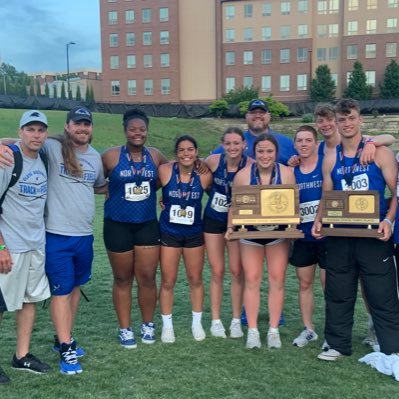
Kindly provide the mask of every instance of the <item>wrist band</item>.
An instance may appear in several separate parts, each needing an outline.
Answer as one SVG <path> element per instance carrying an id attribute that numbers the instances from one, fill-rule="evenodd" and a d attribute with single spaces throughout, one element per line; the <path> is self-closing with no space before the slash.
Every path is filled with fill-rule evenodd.
<path id="1" fill-rule="evenodd" d="M 0 251 L 7 249 L 6 245 L 4 244 L 0 244 Z"/>
<path id="2" fill-rule="evenodd" d="M 368 143 L 375 145 L 375 142 L 373 138 L 368 138 L 365 143 L 367 144 Z"/>
<path id="3" fill-rule="evenodd" d="M 383 221 L 386 222 L 391 226 L 393 225 L 391 224 L 393 224 L 391 220 L 387 218 L 384 218 Z"/>

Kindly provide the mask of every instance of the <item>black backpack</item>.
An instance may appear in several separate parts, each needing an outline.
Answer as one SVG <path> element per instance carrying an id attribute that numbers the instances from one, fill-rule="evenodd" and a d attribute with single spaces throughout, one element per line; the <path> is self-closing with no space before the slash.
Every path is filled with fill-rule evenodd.
<path id="1" fill-rule="evenodd" d="M 14 144 L 11 144 L 7 146 L 12 149 L 14 156 L 14 167 L 12 173 L 11 179 L 9 183 L 0 200 L 0 215 L 2 212 L 2 204 L 4 200 L 8 190 L 13 186 L 14 186 L 20 177 L 21 173 L 22 173 L 23 161 L 22 155 L 18 146 Z M 45 167 L 47 174 L 48 172 L 48 160 L 46 154 L 40 150 L 39 153 L 41 159 Z"/>

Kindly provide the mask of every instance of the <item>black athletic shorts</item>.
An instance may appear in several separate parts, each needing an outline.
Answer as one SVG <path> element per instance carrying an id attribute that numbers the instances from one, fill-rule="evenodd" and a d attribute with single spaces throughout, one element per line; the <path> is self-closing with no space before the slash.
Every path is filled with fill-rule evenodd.
<path id="1" fill-rule="evenodd" d="M 108 251 L 121 253 L 133 250 L 135 246 L 151 246 L 160 245 L 160 237 L 159 224 L 157 220 L 154 220 L 142 223 L 129 223 L 119 222 L 108 219 L 104 219 L 103 233 L 105 246 Z"/>
<path id="2" fill-rule="evenodd" d="M 194 236 L 188 237 L 176 237 L 162 232 L 161 237 L 161 245 L 166 247 L 181 248 L 192 248 L 199 247 L 204 245 L 204 241 L 203 234 L 201 233 Z"/>
<path id="3" fill-rule="evenodd" d="M 203 221 L 203 229 L 205 233 L 218 234 L 222 234 L 226 233 L 227 227 L 227 222 L 220 221 L 204 216 Z"/>
<path id="4" fill-rule="evenodd" d="M 315 264 L 319 264 L 320 268 L 325 269 L 326 259 L 326 253 L 325 240 L 310 241 L 300 240 L 296 240 L 293 244 L 293 248 L 292 253 L 289 260 L 290 264 L 291 264 L 297 267 L 303 267 L 310 266 Z"/>

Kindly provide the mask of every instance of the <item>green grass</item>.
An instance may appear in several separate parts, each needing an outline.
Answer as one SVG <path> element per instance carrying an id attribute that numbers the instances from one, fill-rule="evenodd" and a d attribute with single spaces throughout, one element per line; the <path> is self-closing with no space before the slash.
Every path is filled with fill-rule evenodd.
<path id="1" fill-rule="evenodd" d="M 282 350 L 268 350 L 265 343 L 267 327 L 266 283 L 263 287 L 259 327 L 261 332 L 263 347 L 259 350 L 250 351 L 245 349 L 245 339 L 216 339 L 209 336 L 210 316 L 209 298 L 206 294 L 203 320 L 209 337 L 203 342 L 195 342 L 191 335 L 191 313 L 188 290 L 183 268 L 181 268 L 175 294 L 174 322 L 177 340 L 174 345 L 162 345 L 159 340 L 153 345 L 138 344 L 138 348 L 130 351 L 120 348 L 116 341 L 117 323 L 111 300 L 112 275 L 102 240 L 102 197 L 96 197 L 95 256 L 92 280 L 84 289 L 91 302 L 82 301 L 74 334 L 88 353 L 82 361 L 84 374 L 76 376 L 63 376 L 57 370 L 58 356 L 51 351 L 53 331 L 48 309 L 39 308 L 32 340 L 32 352 L 53 366 L 53 371 L 44 377 L 10 369 L 10 363 L 15 347 L 14 315 L 6 313 L 0 329 L 0 363 L 13 381 L 10 385 L 0 387 L 0 399 L 19 398 L 37 399 L 70 398 L 135 398 L 139 399 L 170 398 L 325 398 L 397 398 L 398 384 L 390 377 L 384 376 L 369 367 L 358 363 L 358 359 L 370 350 L 360 344 L 366 332 L 366 315 L 361 299 L 357 304 L 353 334 L 353 356 L 332 364 L 316 360 L 321 345 L 324 317 L 323 300 L 318 283 L 316 289 L 315 323 L 320 339 L 302 349 L 290 345 L 302 328 L 297 304 L 297 284 L 294 268 L 290 266 L 287 275 L 285 312 L 287 325 L 280 329 L 283 345 Z M 171 157 L 174 137 L 184 133 L 195 134 L 205 155 L 218 142 L 221 129 L 210 121 L 167 119 L 151 119 L 150 143 Z M 94 146 L 100 150 L 123 142 L 121 115 L 96 115 Z M 0 110 L 0 136 L 14 136 L 21 110 Z M 65 117 L 65 112 L 48 111 L 51 133 L 61 132 Z M 222 317 L 226 328 L 230 320 L 229 293 L 229 279 L 226 277 Z M 132 312 L 136 334 L 140 319 L 135 300 Z M 207 291 L 209 287 L 209 267 L 207 263 L 203 272 Z M 161 323 L 158 308 L 156 314 L 159 339 Z M 136 299 L 136 287 L 133 292 Z"/>

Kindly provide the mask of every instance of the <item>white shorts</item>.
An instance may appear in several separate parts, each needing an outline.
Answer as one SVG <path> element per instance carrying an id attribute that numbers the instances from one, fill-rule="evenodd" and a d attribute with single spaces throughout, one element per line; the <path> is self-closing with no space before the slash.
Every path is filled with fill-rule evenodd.
<path id="1" fill-rule="evenodd" d="M 0 274 L 0 312 L 3 311 L 13 311 L 21 309 L 24 303 L 34 303 L 42 301 L 50 297 L 49 283 L 45 271 L 45 254 L 44 250 L 34 250 L 22 253 L 10 253 L 13 262 L 11 271 L 7 274 Z"/>

